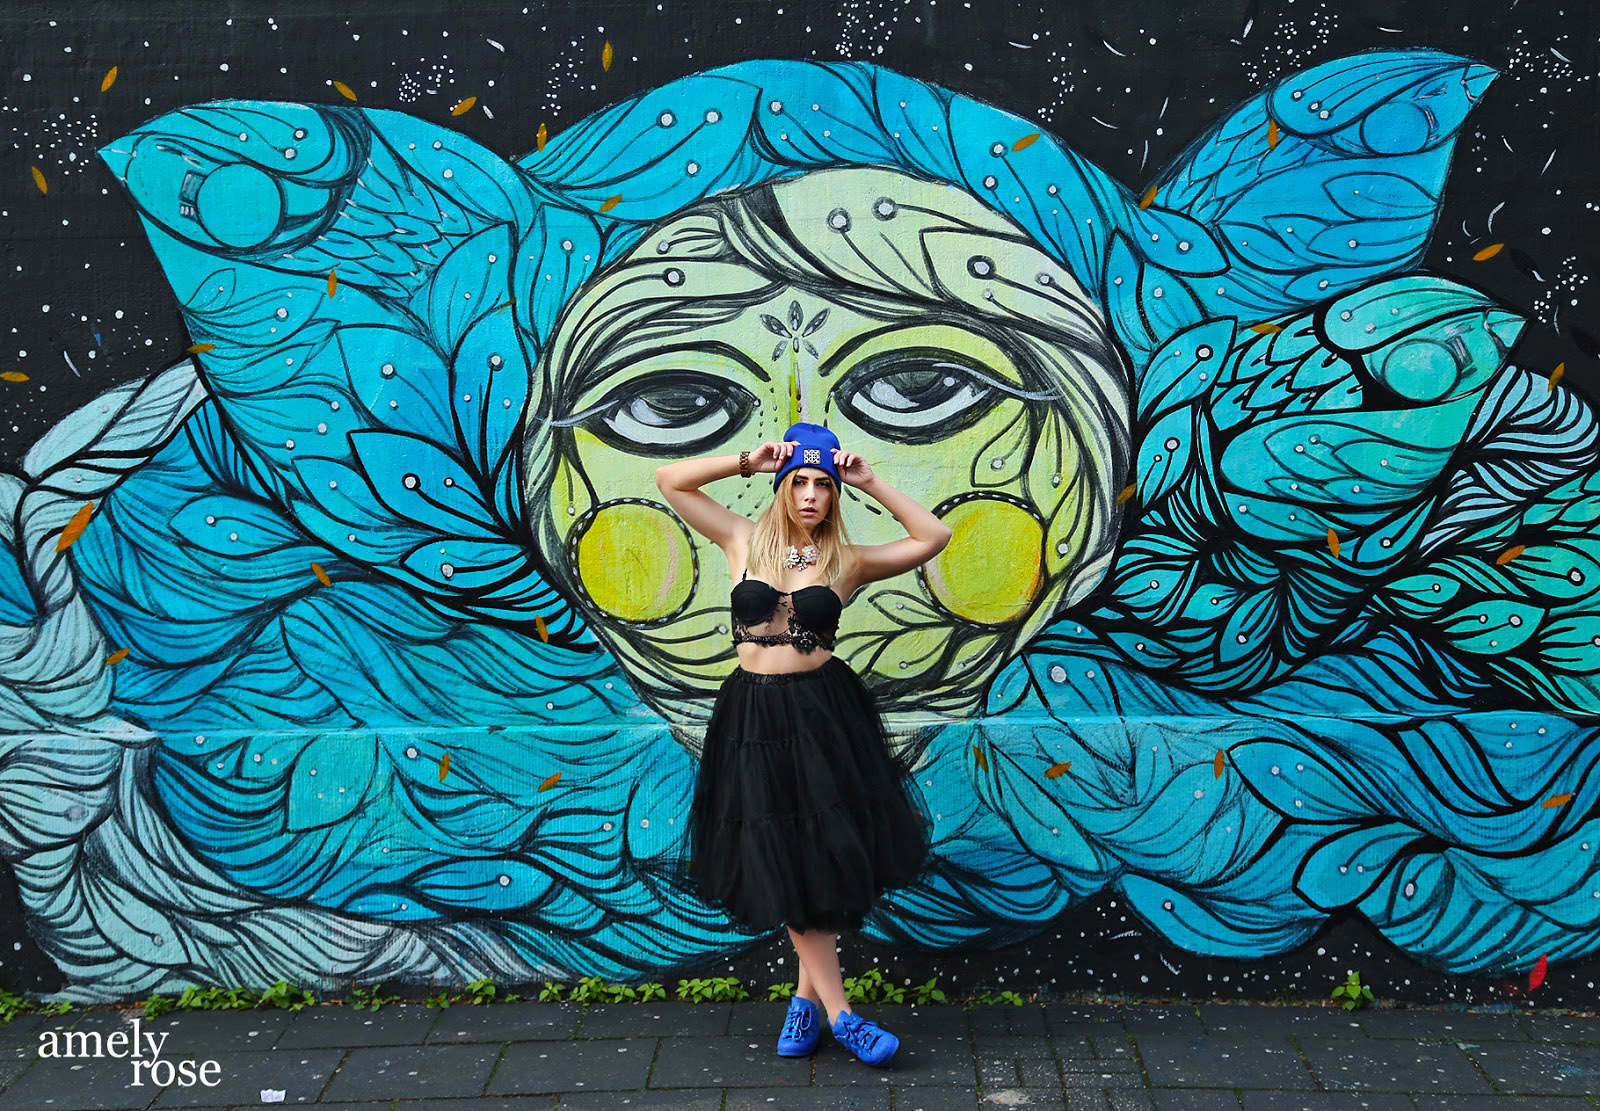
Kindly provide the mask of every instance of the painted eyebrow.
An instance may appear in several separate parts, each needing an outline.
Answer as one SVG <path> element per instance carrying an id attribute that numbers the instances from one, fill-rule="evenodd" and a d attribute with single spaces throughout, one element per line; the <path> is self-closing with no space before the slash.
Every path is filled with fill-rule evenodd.
<path id="1" fill-rule="evenodd" d="M 567 388 L 569 397 L 580 397 L 600 387 L 646 358 L 656 361 L 686 352 L 701 356 L 709 355 L 723 358 L 749 372 L 763 383 L 771 383 L 772 376 L 748 354 L 722 340 L 700 344 L 680 344 L 651 350 L 640 359 L 621 359 L 592 365 L 580 373 Z"/>

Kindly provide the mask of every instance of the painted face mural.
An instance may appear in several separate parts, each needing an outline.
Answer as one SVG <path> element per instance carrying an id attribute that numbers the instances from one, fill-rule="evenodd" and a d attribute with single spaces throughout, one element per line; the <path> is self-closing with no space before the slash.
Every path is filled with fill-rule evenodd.
<path id="1" fill-rule="evenodd" d="M 865 588 L 846 614 L 839 647 L 884 701 L 939 823 L 932 878 L 882 901 L 868 933 L 906 946 L 1008 942 L 1106 889 L 1164 938 L 1194 953 L 1249 957 L 1292 950 L 1336 914 L 1360 913 L 1403 951 L 1443 971 L 1509 971 L 1600 951 L 1600 745 L 1588 720 L 1600 707 L 1600 555 L 1591 503 L 1600 424 L 1583 401 L 1508 358 L 1522 322 L 1473 289 L 1416 270 L 1432 231 L 1456 133 L 1492 72 L 1437 51 L 1379 51 L 1289 75 L 1226 114 L 1155 180 L 1129 190 L 1021 118 L 873 65 L 753 61 L 677 81 L 596 114 L 516 163 L 405 114 L 359 108 L 230 101 L 163 116 L 104 147 L 184 310 L 196 356 L 97 399 L 42 439 L 0 487 L 0 850 L 13 862 L 36 941 L 83 999 L 137 995 L 190 981 L 635 977 L 744 941 L 682 885 L 678 861 L 705 698 L 729 665 L 726 565 L 658 501 L 651 474 L 662 460 L 750 448 L 799 418 L 820 421 L 949 524 L 956 538 L 927 568 Z M 893 538 L 894 523 L 849 489 L 842 507 L 859 542 Z M 754 515 L 771 487 L 734 481 L 715 493 Z"/>
<path id="2" fill-rule="evenodd" d="M 844 616 L 839 651 L 870 677 L 889 721 L 974 709 L 997 669 L 1062 607 L 1083 597 L 1104 572 L 1114 541 L 1117 483 L 1128 467 L 1127 376 L 1096 305 L 1072 274 L 964 190 L 898 173 L 859 169 L 821 171 L 780 184 L 717 197 L 654 228 L 572 300 L 536 371 L 546 403 L 530 411 L 524 489 L 539 541 L 554 574 L 654 708 L 705 714 L 733 657 L 727 617 L 728 567 L 718 547 L 690 532 L 662 501 L 641 497 L 662 462 L 779 438 L 796 419 L 819 419 L 946 521 L 954 540 L 926 570 L 866 586 Z M 904 534 L 897 523 L 868 501 L 847 493 L 851 532 L 858 543 L 882 543 Z M 736 508 L 754 517 L 770 495 L 770 484 L 736 490 Z"/>

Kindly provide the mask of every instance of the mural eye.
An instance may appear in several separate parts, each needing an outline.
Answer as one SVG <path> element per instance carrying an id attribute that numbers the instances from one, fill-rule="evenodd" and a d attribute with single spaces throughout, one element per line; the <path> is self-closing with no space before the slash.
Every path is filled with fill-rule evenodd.
<path id="1" fill-rule="evenodd" d="M 682 370 L 657 373 L 650 377 L 619 383 L 577 422 L 608 445 L 632 454 L 671 456 L 698 452 L 728 439 L 747 422 L 756 405 L 756 396 L 737 384 L 699 372 Z"/>
<path id="2" fill-rule="evenodd" d="M 954 352 L 926 349 L 907 349 L 869 358 L 850 370 L 835 390 L 840 406 L 860 429 L 877 438 L 904 443 L 929 443 L 943 439 L 978 422 L 1006 393 L 989 374 Z"/>

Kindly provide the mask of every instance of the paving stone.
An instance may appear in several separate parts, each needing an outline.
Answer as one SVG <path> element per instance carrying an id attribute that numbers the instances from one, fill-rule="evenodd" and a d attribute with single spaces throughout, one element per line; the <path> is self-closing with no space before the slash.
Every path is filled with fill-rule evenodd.
<path id="1" fill-rule="evenodd" d="M 1151 1093 L 1157 1111 L 1240 1111 L 1240 1100 L 1233 1091 L 1218 1089 L 1176 1089 L 1156 1088 Z M 1280 1093 L 1270 1093 L 1275 1096 Z"/>
<path id="2" fill-rule="evenodd" d="M 649 1003 L 593 1003 L 583 1015 L 577 1030 L 577 1038 L 593 1038 L 685 1036 L 720 1036 L 729 1033 L 730 1004 L 721 1003 L 691 1003 L 672 1001 L 653 1001 Z M 786 1012 L 781 1004 L 768 1004 L 773 1038 L 775 1042 Z"/>
<path id="3" fill-rule="evenodd" d="M 324 1097 L 329 1102 L 402 1096 L 455 1097 L 476 1096 L 483 1093 L 500 1053 L 499 1045 L 453 1045 L 443 1046 L 372 1047 L 351 1049 Z"/>
<path id="4" fill-rule="evenodd" d="M 1111 1060 L 1133 1060 L 1136 1055 L 1136 1043 L 1129 1034 L 1117 1032 L 1090 1036 L 1088 1040 L 1093 1057 Z M 1071 1056 L 1084 1056 L 1081 1054 L 1074 1054 Z"/>
<path id="5" fill-rule="evenodd" d="M 1027 1036 L 992 1034 L 977 1034 L 973 1042 L 973 1052 L 979 1059 L 988 1058 L 1034 1059 L 1043 1058 L 1054 1059 L 1055 1050 L 1049 1039 L 1043 1036 Z"/>
<path id="6" fill-rule="evenodd" d="M 1528 1036 L 1515 1013 L 1477 1013 L 1407 1009 L 1354 1012 L 1351 1016 L 1371 1038 L 1393 1038 L 1428 1041 L 1471 1041 L 1504 1040 L 1526 1041 Z"/>
<path id="7" fill-rule="evenodd" d="M 1125 1060 L 1069 1058 L 1061 1060 L 1062 1083 L 1069 1089 L 1144 1089 L 1145 1083 L 1137 1061 L 1131 1058 Z"/>
<path id="8" fill-rule="evenodd" d="M 887 1066 L 876 1068 L 864 1064 L 845 1047 L 829 1040 L 825 1034 L 823 1044 L 813 1059 L 815 1066 L 815 1083 L 819 1085 L 876 1085 L 891 1083 L 898 1086 L 940 1085 L 948 1087 L 973 1087 L 976 1083 L 975 1061 L 969 1049 L 953 1039 L 943 1042 L 937 1039 L 904 1040 Z"/>
<path id="9" fill-rule="evenodd" d="M 967 1013 L 973 1032 L 978 1035 L 1001 1036 L 1030 1036 L 1043 1037 L 1047 1035 L 1049 1026 L 1043 1005 L 988 1005 L 978 1007 Z"/>
<path id="10" fill-rule="evenodd" d="M 394 1111 L 553 1111 L 557 1104 L 555 1096 L 514 1096 L 510 1097 L 485 1097 L 461 1099 L 400 1100 L 393 1104 Z M 349 1111 L 353 1108 L 370 1106 L 376 1111 L 380 1108 L 386 1111 L 392 1105 L 385 1103 L 370 1105 L 344 1103 L 337 1105 L 337 1111 Z M 607 1097 L 613 1101 L 606 1103 L 605 1107 L 615 1107 L 614 1097 Z M 578 1105 L 571 1103 L 566 1103 L 569 1108 Z"/>
<path id="11" fill-rule="evenodd" d="M 570 1039 L 577 1029 L 582 1013 L 581 1006 L 563 1003 L 520 1002 L 479 1006 L 453 1006 L 441 1013 L 425 1039 L 430 1044 L 452 1044 L 470 1042 L 493 1042 Z"/>
<path id="12" fill-rule="evenodd" d="M 1146 1091 L 1107 1091 L 1103 1093 L 1110 1111 L 1154 1111 L 1155 1107 L 1152 1096 Z M 1069 1105 L 1076 1110 L 1082 1103 L 1070 1103 L 1073 1096 L 1069 1092 Z"/>
<path id="13" fill-rule="evenodd" d="M 1600 1092 L 1600 1046 L 1573 1044 L 1552 1044 L 1487 1043 L 1471 1047 L 1466 1053 L 1478 1063 L 1501 1092 L 1507 1094 L 1587 1095 Z"/>
<path id="14" fill-rule="evenodd" d="M 1595 1104 L 1586 1099 L 1577 1097 L 1521 1096 L 1470 1096 L 1453 1095 L 1449 1096 L 1414 1096 L 1416 1107 L 1421 1111 L 1593 1111 Z"/>
<path id="15" fill-rule="evenodd" d="M 664 1038 L 649 1080 L 649 1088 L 768 1087 L 804 1087 L 810 1084 L 810 1058 L 787 1058 L 776 1055 L 773 1044 L 743 1036 Z"/>
<path id="16" fill-rule="evenodd" d="M 1412 1104 L 1406 1096 L 1398 1094 L 1357 1092 L 1337 1092 L 1280 1093 L 1255 1091 L 1243 1093 L 1242 1101 L 1245 1111 L 1410 1111 Z"/>
<path id="17" fill-rule="evenodd" d="M 1452 1045 L 1426 1045 L 1404 1041 L 1370 1039 L 1364 1042 L 1328 1041 L 1303 1044 L 1302 1048 L 1325 1089 L 1341 1091 L 1377 1091 L 1427 1093 L 1443 1092 L 1471 1094 L 1492 1092 L 1484 1076 L 1464 1052 Z"/>
<path id="18" fill-rule="evenodd" d="M 1368 1036 L 1352 1013 L 1335 1007 L 1207 1005 L 1196 1008 L 1208 1032 L 1235 1035 L 1298 1036 L 1304 1034 L 1318 1037 L 1363 1039 Z"/>
<path id="19" fill-rule="evenodd" d="M 11 1058 L 14 1050 L 23 1050 L 27 1056 L 31 1056 L 33 1048 L 38 1044 L 35 1033 L 43 1023 L 43 1017 L 35 1014 L 24 1014 L 13 1018 L 10 1022 L 0 1023 L 0 1060 L 7 1060 Z"/>
<path id="20" fill-rule="evenodd" d="M 341 1048 L 327 1049 L 300 1049 L 218 1054 L 213 1058 L 220 1066 L 220 1085 L 210 1088 L 198 1085 L 188 1088 L 169 1086 L 153 1106 L 160 1108 L 175 1107 L 201 1107 L 225 1104 L 259 1105 L 261 1089 L 280 1089 L 286 1092 L 285 1105 L 315 1103 L 347 1051 Z"/>
<path id="21" fill-rule="evenodd" d="M 1110 1004 L 1086 1004 L 1048 1003 L 1043 1005 L 1045 1020 L 1049 1027 L 1078 1025 L 1101 1026 L 1120 1025 L 1126 1007 Z"/>
<path id="22" fill-rule="evenodd" d="M 644 1090 L 657 1049 L 658 1039 L 607 1039 L 513 1043 L 505 1048 L 499 1066 L 492 1075 L 487 1095 L 581 1092 L 585 1090 Z"/>
<path id="23" fill-rule="evenodd" d="M 103 1060 L 72 1061 L 61 1060 L 39 1060 L 0 1095 L 0 1111 L 101 1111 L 105 1109 L 142 1109 L 150 1106 L 162 1091 L 147 1079 L 140 1087 L 133 1087 L 132 1065 L 125 1061 Z M 218 1105 L 225 1100 L 213 1099 Z"/>
<path id="24" fill-rule="evenodd" d="M 282 1010 L 252 1010 L 183 1012 L 145 1021 L 140 1015 L 141 1029 L 157 1036 L 168 1034 L 163 1050 L 164 1055 L 179 1052 L 201 1058 L 215 1055 L 217 1051 L 270 1050 L 295 1017 L 293 1012 Z"/>
<path id="25" fill-rule="evenodd" d="M 886 1086 L 881 1088 L 834 1088 L 776 1089 L 770 1088 L 730 1089 L 727 1094 L 726 1111 L 772 1111 L 776 1107 L 786 1111 L 889 1111 L 891 1104 L 890 1090 Z"/>
<path id="26" fill-rule="evenodd" d="M 896 1111 L 970 1111 L 979 1105 L 976 1089 L 971 1087 L 945 1087 L 930 1085 L 920 1085 L 912 1086 L 893 1084 L 891 1088 Z"/>
<path id="27" fill-rule="evenodd" d="M 561 1095 L 559 1105 L 562 1111 L 617 1111 L 622 1108 L 631 1111 L 707 1111 L 718 1107 L 722 1094 L 720 1089 L 699 1090 L 623 1091 L 568 1092 Z M 529 1107 L 550 1107 L 550 1097 L 522 1097 Z M 521 1103 L 509 1101 L 507 1106 L 522 1107 Z M 442 1106 L 440 1111 L 454 1111 L 449 1106 Z"/>
<path id="28" fill-rule="evenodd" d="M 32 1063 L 32 1056 L 24 1056 L 15 1058 L 0 1056 L 0 1092 L 2 1092 L 28 1069 Z"/>
<path id="29" fill-rule="evenodd" d="M 1600 1018 L 1563 1015 L 1539 1015 L 1522 1015 L 1522 1023 L 1535 1040 L 1550 1042 L 1568 1042 L 1600 1044 Z"/>
<path id="30" fill-rule="evenodd" d="M 1120 1020 L 1124 1029 L 1135 1034 L 1205 1034 L 1207 1030 L 1195 1007 L 1128 1006 L 1121 1009 Z"/>
<path id="31" fill-rule="evenodd" d="M 1068 1106 L 1060 1088 L 1001 1087 L 983 1089 L 983 1094 L 977 1098 L 975 1106 L 979 1108 L 1004 1107 L 1020 1107 L 1063 1110 Z"/>
<path id="32" fill-rule="evenodd" d="M 1027 1088 L 1059 1086 L 1061 1080 L 1056 1061 L 1052 1058 L 1045 1060 L 1014 1060 L 1006 1058 L 978 1058 L 979 1083 L 982 1088 L 1019 1086 Z"/>
<path id="33" fill-rule="evenodd" d="M 1187 1036 L 1181 1035 L 1148 1035 L 1135 1039 L 1152 1084 L 1159 1087 L 1246 1088 L 1311 1089 L 1316 1085 L 1288 1037 L 1262 1035 L 1243 1037 L 1228 1035 Z"/>
<path id="34" fill-rule="evenodd" d="M 305 1009 L 297 1015 L 275 1044 L 275 1048 L 317 1048 L 331 1046 L 348 1047 L 394 1045 L 422 1045 L 439 1016 L 438 1009 L 416 1005 L 390 1005 L 373 1012 L 344 1007 L 322 1006 Z"/>

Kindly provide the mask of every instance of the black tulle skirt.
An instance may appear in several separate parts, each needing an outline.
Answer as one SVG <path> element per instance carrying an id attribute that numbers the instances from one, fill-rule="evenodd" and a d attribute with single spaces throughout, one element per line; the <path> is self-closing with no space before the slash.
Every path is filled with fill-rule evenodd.
<path id="1" fill-rule="evenodd" d="M 688 843 L 690 877 L 700 897 L 750 929 L 763 932 L 777 927 L 834 932 L 857 929 L 880 894 L 919 880 L 931 858 L 933 823 L 905 757 L 895 756 L 870 692 L 849 665 L 835 656 L 817 669 L 766 675 L 737 668 L 721 685 L 708 726 L 694 792 Z"/>

